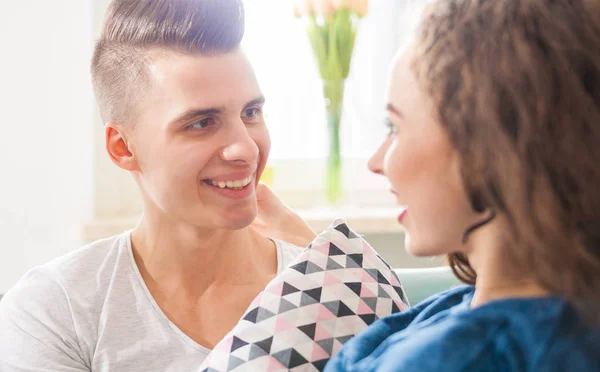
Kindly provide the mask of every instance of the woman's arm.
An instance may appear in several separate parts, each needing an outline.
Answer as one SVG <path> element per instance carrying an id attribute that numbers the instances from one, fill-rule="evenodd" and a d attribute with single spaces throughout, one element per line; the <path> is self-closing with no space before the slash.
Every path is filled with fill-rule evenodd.
<path id="1" fill-rule="evenodd" d="M 308 224 L 295 212 L 284 204 L 273 192 L 267 185 L 260 183 L 257 189 L 258 215 L 251 227 L 260 233 L 265 236 L 282 240 L 300 247 L 307 247 L 314 239 L 317 235 Z"/>

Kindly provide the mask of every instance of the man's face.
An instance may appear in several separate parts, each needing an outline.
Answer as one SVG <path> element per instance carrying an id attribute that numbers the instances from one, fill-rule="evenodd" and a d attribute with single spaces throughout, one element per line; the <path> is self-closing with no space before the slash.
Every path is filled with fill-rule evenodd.
<path id="1" fill-rule="evenodd" d="M 129 139 L 129 148 L 136 160 L 139 171 L 133 174 L 142 191 L 148 214 L 152 209 L 159 217 L 207 229 L 239 229 L 248 226 L 257 214 L 256 187 L 270 152 L 270 139 L 262 114 L 263 98 L 252 68 L 243 52 L 239 49 L 230 53 L 214 56 L 204 56 L 169 53 L 155 59 L 149 68 L 153 86 L 149 92 L 145 92 L 139 115 Z"/>

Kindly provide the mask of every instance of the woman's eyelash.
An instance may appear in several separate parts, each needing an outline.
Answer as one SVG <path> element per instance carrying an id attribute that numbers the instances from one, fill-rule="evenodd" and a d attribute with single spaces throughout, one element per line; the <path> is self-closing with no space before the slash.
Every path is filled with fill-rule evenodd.
<path id="1" fill-rule="evenodd" d="M 385 121 L 385 125 L 388 129 L 388 135 L 392 135 L 392 134 L 396 133 L 396 126 L 390 121 L 392 120 L 386 119 Z"/>

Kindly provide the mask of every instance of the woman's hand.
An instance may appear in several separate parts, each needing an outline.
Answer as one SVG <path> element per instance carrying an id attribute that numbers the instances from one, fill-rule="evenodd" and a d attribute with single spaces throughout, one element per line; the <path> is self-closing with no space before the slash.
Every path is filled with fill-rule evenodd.
<path id="1" fill-rule="evenodd" d="M 300 247 L 307 247 L 314 239 L 317 235 L 304 220 L 299 215 L 284 204 L 273 192 L 267 185 L 260 183 L 257 188 L 258 215 L 251 227 L 264 236 L 282 240 Z"/>

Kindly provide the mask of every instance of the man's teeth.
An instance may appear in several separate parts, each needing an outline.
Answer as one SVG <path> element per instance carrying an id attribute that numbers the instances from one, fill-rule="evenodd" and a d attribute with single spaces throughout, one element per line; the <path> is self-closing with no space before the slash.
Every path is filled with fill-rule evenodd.
<path id="1" fill-rule="evenodd" d="M 222 189 L 224 188 L 237 189 L 241 189 L 251 183 L 254 178 L 254 173 L 246 178 L 241 180 L 225 181 L 218 181 L 208 180 L 209 184 L 215 187 L 218 187 Z"/>

